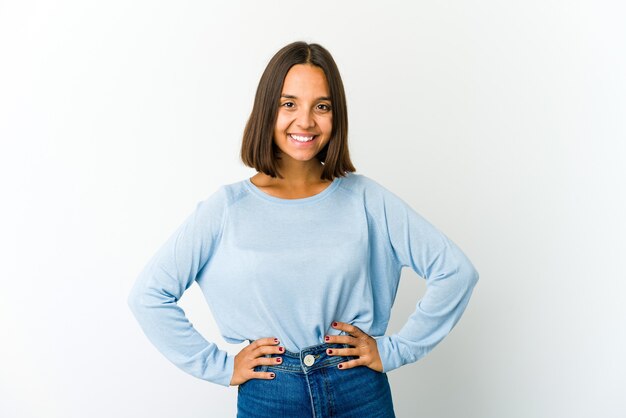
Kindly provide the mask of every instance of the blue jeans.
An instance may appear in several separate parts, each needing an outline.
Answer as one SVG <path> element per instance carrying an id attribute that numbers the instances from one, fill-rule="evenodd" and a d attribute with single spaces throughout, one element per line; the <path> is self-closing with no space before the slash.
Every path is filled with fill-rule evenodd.
<path id="1" fill-rule="evenodd" d="M 270 371 L 275 373 L 274 379 L 251 379 L 238 386 L 237 409 L 237 418 L 324 418 L 328 417 L 345 418 L 388 418 L 395 417 L 390 388 L 387 375 L 364 366 L 359 366 L 343 370 L 337 368 L 337 364 L 356 358 L 351 356 L 330 356 L 326 354 L 326 348 L 339 348 L 350 347 L 346 344 L 332 344 L 325 343 L 305 348 L 298 353 L 287 351 L 282 354 L 272 354 L 265 357 L 282 357 L 282 364 L 256 366 L 253 371 Z"/>

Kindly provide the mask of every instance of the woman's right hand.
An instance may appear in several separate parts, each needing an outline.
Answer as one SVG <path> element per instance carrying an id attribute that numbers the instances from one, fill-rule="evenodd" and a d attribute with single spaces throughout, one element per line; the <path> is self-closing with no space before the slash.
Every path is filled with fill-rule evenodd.
<path id="1" fill-rule="evenodd" d="M 280 354 L 284 353 L 284 348 L 276 345 L 280 342 L 277 338 L 269 337 L 256 340 L 244 348 L 235 356 L 234 363 L 234 371 L 230 383 L 231 386 L 239 385 L 251 379 L 274 379 L 274 373 L 270 372 L 256 372 L 252 370 L 259 365 L 273 365 L 282 363 L 282 357 L 263 357 L 267 354 Z"/>

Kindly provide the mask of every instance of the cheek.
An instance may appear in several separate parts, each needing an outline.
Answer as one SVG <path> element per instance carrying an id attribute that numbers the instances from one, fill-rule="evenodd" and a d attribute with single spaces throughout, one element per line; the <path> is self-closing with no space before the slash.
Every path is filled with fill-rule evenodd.
<path id="1" fill-rule="evenodd" d="M 329 134 L 331 133 L 332 129 L 332 116 L 326 118 L 321 122 L 324 130 Z"/>
<path id="2" fill-rule="evenodd" d="M 278 114 L 274 130 L 277 133 L 284 132 L 289 126 L 290 122 L 288 118 L 284 115 Z"/>

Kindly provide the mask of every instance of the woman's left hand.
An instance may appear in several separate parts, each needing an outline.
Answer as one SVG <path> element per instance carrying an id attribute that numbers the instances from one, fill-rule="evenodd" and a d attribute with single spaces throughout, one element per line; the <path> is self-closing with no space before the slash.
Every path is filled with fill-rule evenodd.
<path id="1" fill-rule="evenodd" d="M 325 343 L 349 344 L 352 348 L 335 348 L 327 349 L 327 354 L 334 356 L 355 356 L 359 359 L 350 360 L 339 364 L 338 368 L 343 369 L 347 369 L 359 366 L 366 366 L 381 373 L 383 370 L 382 362 L 377 348 L 377 344 L 375 339 L 357 327 L 347 323 L 335 321 L 332 327 L 346 332 L 350 335 L 331 335 L 325 336 Z"/>

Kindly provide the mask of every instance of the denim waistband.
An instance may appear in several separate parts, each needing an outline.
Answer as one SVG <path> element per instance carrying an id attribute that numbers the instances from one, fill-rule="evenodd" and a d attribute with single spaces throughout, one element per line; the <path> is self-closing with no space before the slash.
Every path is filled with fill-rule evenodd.
<path id="1" fill-rule="evenodd" d="M 327 343 L 323 343 L 307 347 L 297 352 L 293 352 L 285 349 L 284 353 L 270 354 L 265 355 L 265 357 L 282 357 L 282 364 L 255 366 L 255 371 L 269 371 L 274 370 L 297 373 L 307 373 L 320 368 L 329 367 L 335 367 L 340 363 L 358 358 L 354 356 L 338 356 L 328 355 L 326 350 L 330 348 L 347 348 L 352 347 L 347 344 Z"/>

